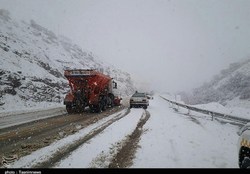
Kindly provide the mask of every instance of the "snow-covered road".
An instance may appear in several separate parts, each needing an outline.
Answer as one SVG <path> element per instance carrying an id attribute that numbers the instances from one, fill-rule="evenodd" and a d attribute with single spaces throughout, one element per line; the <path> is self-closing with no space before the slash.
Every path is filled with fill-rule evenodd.
<path id="1" fill-rule="evenodd" d="M 66 167 L 71 168 L 71 167 L 82 168 L 94 168 L 98 167 L 107 168 L 113 158 L 112 157 L 117 153 L 119 148 L 121 148 L 122 142 L 125 141 L 126 137 L 131 134 L 136 127 L 141 117 L 145 116 L 145 112 L 143 109 L 135 110 L 133 109 L 127 116 L 116 122 L 108 127 L 101 133 L 87 143 L 80 147 L 66 158 L 59 162 L 56 166 L 62 168 Z"/>
<path id="2" fill-rule="evenodd" d="M 175 113 L 173 109 L 169 108 L 169 104 L 159 97 L 156 97 L 150 104 L 149 111 L 151 114 L 149 121 L 145 124 L 144 129 L 148 131 L 143 135 L 139 145 L 142 146 L 138 150 L 132 167 L 147 168 L 145 167 L 170 168 L 232 168 L 237 167 L 237 148 L 236 144 L 239 136 L 236 133 L 239 128 L 236 126 L 228 124 L 223 125 L 216 121 L 211 121 L 208 116 L 207 118 L 201 117 L 196 113 L 197 117 L 190 117 L 186 115 Z"/>
<path id="3" fill-rule="evenodd" d="M 64 105 L 63 107 L 58 107 L 46 109 L 41 110 L 40 108 L 39 110 L 25 111 L 0 113 L 0 118 L 1 120 L 0 125 L 0 129 L 9 127 L 26 123 L 42 119 L 53 117 L 65 114 L 67 113 Z"/>
<path id="4" fill-rule="evenodd" d="M 150 100 L 150 105 L 147 110 L 151 115 L 143 127 L 143 133 L 140 138 L 139 144 L 135 147 L 136 151 L 132 159 L 132 165 L 128 166 L 130 168 L 238 168 L 237 144 L 238 136 L 236 133 L 240 127 L 229 123 L 223 124 L 215 120 L 212 121 L 203 117 L 200 117 L 198 113 L 193 113 L 192 117 L 175 112 L 166 101 L 156 95 L 153 100 Z M 135 129 L 138 123 L 145 115 L 145 110 L 140 108 L 132 108 L 128 114 L 112 123 L 98 134 L 58 161 L 53 167 L 58 168 L 107 168 L 114 157 L 119 151 L 124 141 Z M 61 148 L 73 143 L 77 140 L 82 138 L 91 131 L 104 123 L 113 117 L 117 117 L 117 113 L 107 118 L 80 130 L 75 134 L 60 140 L 46 147 L 36 151 L 29 155 L 21 158 L 9 167 L 32 167 L 44 160 L 48 160 L 56 152 L 60 152 Z M 120 114 L 126 111 L 122 110 Z"/>

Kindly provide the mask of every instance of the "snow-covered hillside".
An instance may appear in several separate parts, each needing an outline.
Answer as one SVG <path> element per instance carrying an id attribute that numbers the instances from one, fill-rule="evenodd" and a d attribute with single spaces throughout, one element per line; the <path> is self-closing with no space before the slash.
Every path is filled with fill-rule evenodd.
<path id="1" fill-rule="evenodd" d="M 8 11 L 0 9 L 0 85 L 0 112 L 11 110 L 19 110 L 24 108 L 47 107 L 51 105 L 62 105 L 63 98 L 69 89 L 67 80 L 63 77 L 64 69 L 83 68 L 101 69 L 106 74 L 111 76 L 117 81 L 120 95 L 129 95 L 133 92 L 134 88 L 132 80 L 129 74 L 118 69 L 108 63 L 103 62 L 91 53 L 91 52 L 84 50 L 63 36 L 58 36 L 52 32 L 41 26 L 32 20 L 28 23 L 23 21 L 19 22 L 12 19 Z"/>
<path id="2" fill-rule="evenodd" d="M 181 93 L 182 99 L 188 104 L 204 104 L 214 102 L 218 102 L 225 106 L 230 107 L 241 107 L 250 108 L 250 59 L 246 59 L 236 63 L 231 64 L 228 68 L 223 70 L 217 75 L 209 82 L 204 84 L 200 87 L 197 88 L 192 91 L 193 94 Z"/>

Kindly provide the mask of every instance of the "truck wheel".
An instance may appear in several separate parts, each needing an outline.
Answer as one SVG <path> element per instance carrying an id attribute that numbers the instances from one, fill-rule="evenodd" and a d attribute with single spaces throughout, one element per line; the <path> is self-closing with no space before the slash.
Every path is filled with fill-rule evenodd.
<path id="1" fill-rule="evenodd" d="M 108 96 L 111 102 L 110 101 L 110 106 L 111 108 L 114 107 L 114 95 L 110 93 L 109 92 Z"/>
<path id="2" fill-rule="evenodd" d="M 101 110 L 105 111 L 107 108 L 107 101 L 104 99 L 106 98 L 103 99 L 100 101 L 101 105 Z"/>
<path id="3" fill-rule="evenodd" d="M 114 107 L 114 101 L 112 99 L 111 103 L 111 107 Z"/>
<path id="4" fill-rule="evenodd" d="M 84 112 L 85 110 L 85 104 L 81 104 L 80 108 L 80 112 Z"/>
<path id="5" fill-rule="evenodd" d="M 95 110 L 97 113 L 100 113 L 101 111 L 102 106 L 100 102 L 96 105 Z"/>
<path id="6" fill-rule="evenodd" d="M 96 108 L 92 105 L 89 106 L 91 112 L 94 113 L 96 109 L 94 109 Z"/>
<path id="7" fill-rule="evenodd" d="M 71 105 L 66 105 L 66 109 L 69 114 L 73 113 L 73 110 Z"/>
<path id="8" fill-rule="evenodd" d="M 104 112 L 107 108 L 107 107 L 106 103 L 104 103 L 102 109 Z"/>

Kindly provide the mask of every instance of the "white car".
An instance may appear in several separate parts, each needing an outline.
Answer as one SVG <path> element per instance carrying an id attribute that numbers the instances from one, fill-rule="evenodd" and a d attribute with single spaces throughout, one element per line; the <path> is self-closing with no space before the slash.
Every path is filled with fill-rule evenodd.
<path id="1" fill-rule="evenodd" d="M 144 109 L 148 109 L 147 108 L 149 105 L 149 101 L 146 94 L 144 93 L 137 92 L 133 94 L 130 99 L 130 108 L 135 107 L 143 107 Z"/>
<path id="2" fill-rule="evenodd" d="M 250 122 L 244 126 L 237 132 L 239 136 L 237 147 L 238 149 L 238 163 L 240 168 L 250 168 Z"/>

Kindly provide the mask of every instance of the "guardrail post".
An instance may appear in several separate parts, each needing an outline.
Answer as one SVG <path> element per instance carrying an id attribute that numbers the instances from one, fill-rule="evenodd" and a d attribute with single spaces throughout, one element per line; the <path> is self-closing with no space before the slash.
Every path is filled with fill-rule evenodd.
<path id="1" fill-rule="evenodd" d="M 177 113 L 178 111 L 178 106 L 176 104 L 172 104 L 174 105 L 173 108 Z"/>
<path id="2" fill-rule="evenodd" d="M 210 112 L 209 111 L 209 115 L 211 115 L 211 120 L 212 122 L 214 118 L 214 114 Z"/>

